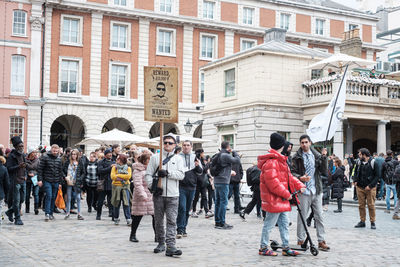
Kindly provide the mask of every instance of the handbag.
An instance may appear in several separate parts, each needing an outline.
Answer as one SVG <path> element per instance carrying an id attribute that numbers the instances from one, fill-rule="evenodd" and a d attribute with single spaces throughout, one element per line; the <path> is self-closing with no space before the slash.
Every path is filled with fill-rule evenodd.
<path id="1" fill-rule="evenodd" d="M 104 191 L 104 184 L 105 180 L 104 179 L 102 180 L 98 179 L 97 181 L 96 190 L 100 192 L 103 191 Z"/>
<path id="2" fill-rule="evenodd" d="M 64 208 L 65 210 L 65 202 L 63 198 L 62 191 L 61 187 L 60 189 L 59 187 L 57 195 L 55 202 L 56 207 L 63 210 Z"/>
<path id="3" fill-rule="evenodd" d="M 69 175 L 68 174 L 65 178 L 66 182 L 68 186 L 74 186 L 75 182 L 74 178 L 73 180 L 72 177 Z"/>
<path id="4" fill-rule="evenodd" d="M 155 171 L 153 175 L 153 179 L 151 187 L 150 186 L 149 191 L 155 196 L 161 196 L 163 192 L 163 188 L 158 187 L 158 183 L 160 178 L 157 175 L 159 168 L 159 166 L 158 166 Z M 163 165 L 167 164 L 170 160 L 171 158 L 175 156 L 175 153 L 173 153 L 173 154 L 169 156 L 163 160 L 162 165 Z"/>

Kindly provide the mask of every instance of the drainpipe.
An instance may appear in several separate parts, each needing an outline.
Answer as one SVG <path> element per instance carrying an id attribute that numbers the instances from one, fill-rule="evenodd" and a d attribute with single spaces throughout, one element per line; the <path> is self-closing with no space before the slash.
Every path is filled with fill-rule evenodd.
<path id="1" fill-rule="evenodd" d="M 41 87 L 40 92 L 41 102 L 44 101 L 44 62 L 45 38 L 45 28 L 46 24 L 44 23 L 43 22 L 42 32 L 43 30 L 42 37 L 42 46 L 41 73 Z M 40 120 L 40 145 L 43 145 L 43 107 L 44 103 L 41 103 Z M 43 3 L 43 16 L 45 20 L 46 18 L 46 12 L 45 14 L 46 8 L 46 3 Z"/>

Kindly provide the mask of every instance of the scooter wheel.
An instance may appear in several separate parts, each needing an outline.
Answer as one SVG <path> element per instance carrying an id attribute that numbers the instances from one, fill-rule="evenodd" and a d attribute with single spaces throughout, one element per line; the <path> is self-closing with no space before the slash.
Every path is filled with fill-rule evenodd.
<path id="1" fill-rule="evenodd" d="M 311 248 L 310 246 L 310 251 L 313 256 L 317 256 L 319 253 L 318 249 L 314 246 L 312 246 Z"/>

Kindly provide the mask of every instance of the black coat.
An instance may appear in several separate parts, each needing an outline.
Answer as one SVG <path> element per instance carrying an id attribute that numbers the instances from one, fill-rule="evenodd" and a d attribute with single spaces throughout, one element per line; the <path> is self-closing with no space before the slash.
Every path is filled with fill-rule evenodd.
<path id="1" fill-rule="evenodd" d="M 104 185 L 104 190 L 107 191 L 111 191 L 112 189 L 112 183 L 110 175 L 111 175 L 112 164 L 115 164 L 115 162 L 111 160 L 108 160 L 105 158 L 98 162 L 98 168 L 99 180 L 105 180 Z"/>
<path id="2" fill-rule="evenodd" d="M 7 192 L 9 185 L 9 178 L 7 169 L 4 165 L 3 167 L 3 164 L 0 160 L 0 200 L 3 200 L 5 197 L 5 193 Z"/>
<path id="3" fill-rule="evenodd" d="M 18 184 L 22 184 L 25 182 L 26 178 L 26 168 L 20 168 L 18 164 L 26 162 L 25 161 L 25 156 L 23 155 L 16 151 L 18 150 L 13 149 L 10 153 L 7 159 L 6 166 L 8 171 L 9 177 L 13 184 L 17 183 Z"/>
<path id="4" fill-rule="evenodd" d="M 243 176 L 243 169 L 241 163 L 239 162 L 240 163 L 232 164 L 232 170 L 236 172 L 236 174 L 235 176 L 231 176 L 230 183 L 240 183 L 241 180 Z"/>
<path id="5" fill-rule="evenodd" d="M 62 181 L 63 175 L 63 169 L 62 167 L 61 158 L 57 156 L 54 156 L 50 153 L 41 157 L 40 159 L 38 171 L 38 181 L 45 181 L 53 183 L 59 183 Z"/>
<path id="6" fill-rule="evenodd" d="M 248 179 L 250 184 L 250 188 L 253 192 L 257 190 L 259 190 L 260 184 L 260 178 L 261 170 L 256 166 L 258 165 L 254 165 L 246 170 L 246 176 Z"/>
<path id="7" fill-rule="evenodd" d="M 342 166 L 338 168 L 336 168 L 335 172 L 332 176 L 331 179 L 332 187 L 332 191 L 331 198 L 334 199 L 339 199 L 344 197 L 344 178 L 345 180 L 344 174 L 345 168 L 346 167 Z"/>

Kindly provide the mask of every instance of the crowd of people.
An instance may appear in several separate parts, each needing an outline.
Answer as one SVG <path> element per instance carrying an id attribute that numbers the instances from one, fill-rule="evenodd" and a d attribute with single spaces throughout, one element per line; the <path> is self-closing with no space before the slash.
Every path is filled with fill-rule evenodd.
<path id="1" fill-rule="evenodd" d="M 5 213 L 7 219 L 17 225 L 22 225 L 22 206 L 25 202 L 25 213 L 31 213 L 30 200 L 33 196 L 33 209 L 35 216 L 43 209 L 45 222 L 56 220 L 53 213 L 64 213 L 64 220 L 70 220 L 74 214 L 77 220 L 83 220 L 81 200 L 86 199 L 88 213 L 96 212 L 96 220 L 102 220 L 104 206 L 106 213 L 116 226 L 120 224 L 120 213 L 121 205 L 127 225 L 131 227 L 129 241 L 138 242 L 137 231 L 143 216 L 151 215 L 156 245 L 154 253 L 165 252 L 165 256 L 180 256 L 183 252 L 176 247 L 176 239 L 188 237 L 189 218 L 204 215 L 205 219 L 214 218 L 216 229 L 230 230 L 234 226 L 226 222 L 228 198 L 234 198 L 234 213 L 244 219 L 256 208 L 257 217 L 264 219 L 262 230 L 259 255 L 276 256 L 276 252 L 269 248 L 269 233 L 277 225 L 282 237 L 282 255 L 295 256 L 300 254 L 289 247 L 289 211 L 297 200 L 303 217 L 307 219 L 308 226 L 314 218 L 319 250 L 330 251 L 326 241 L 323 213 L 330 198 L 337 199 L 338 208 L 333 212 L 340 213 L 345 190 L 353 183 L 356 189 L 354 197 L 358 199 L 359 205 L 360 221 L 355 228 L 365 227 L 367 204 L 372 229 L 376 229 L 375 220 L 375 198 L 382 198 L 386 191 L 387 213 L 390 213 L 390 196 L 392 191 L 395 199 L 395 209 L 393 219 L 399 219 L 399 202 L 396 194 L 400 185 L 400 165 L 392 151 L 373 157 L 366 148 L 359 149 L 358 159 L 346 154 L 343 161 L 334 155 L 328 156 L 325 148 L 319 152 L 313 148 L 310 136 L 302 135 L 299 140 L 299 149 L 292 154 L 293 145 L 275 132 L 270 137 L 270 149 L 267 154 L 258 157 L 258 161 L 246 170 L 247 184 L 253 193 L 252 200 L 243 208 L 240 199 L 240 185 L 243 175 L 240 155 L 232 149 L 227 141 L 222 142 L 219 152 L 211 157 L 205 155 L 202 149 L 193 150 L 193 143 L 184 140 L 179 148 L 175 136 L 170 134 L 164 136 L 162 155 L 132 145 L 128 148 L 122 148 L 118 145 L 100 147 L 87 156 L 79 149 L 66 148 L 64 152 L 56 143 L 48 149 L 40 147 L 36 149 L 28 148 L 26 154 L 22 139 L 17 136 L 11 138 L 13 149 L 5 149 L 0 144 L 0 215 L 6 202 L 8 209 Z M 298 213 L 297 226 L 297 245 L 302 246 L 306 240 L 306 232 Z"/>

